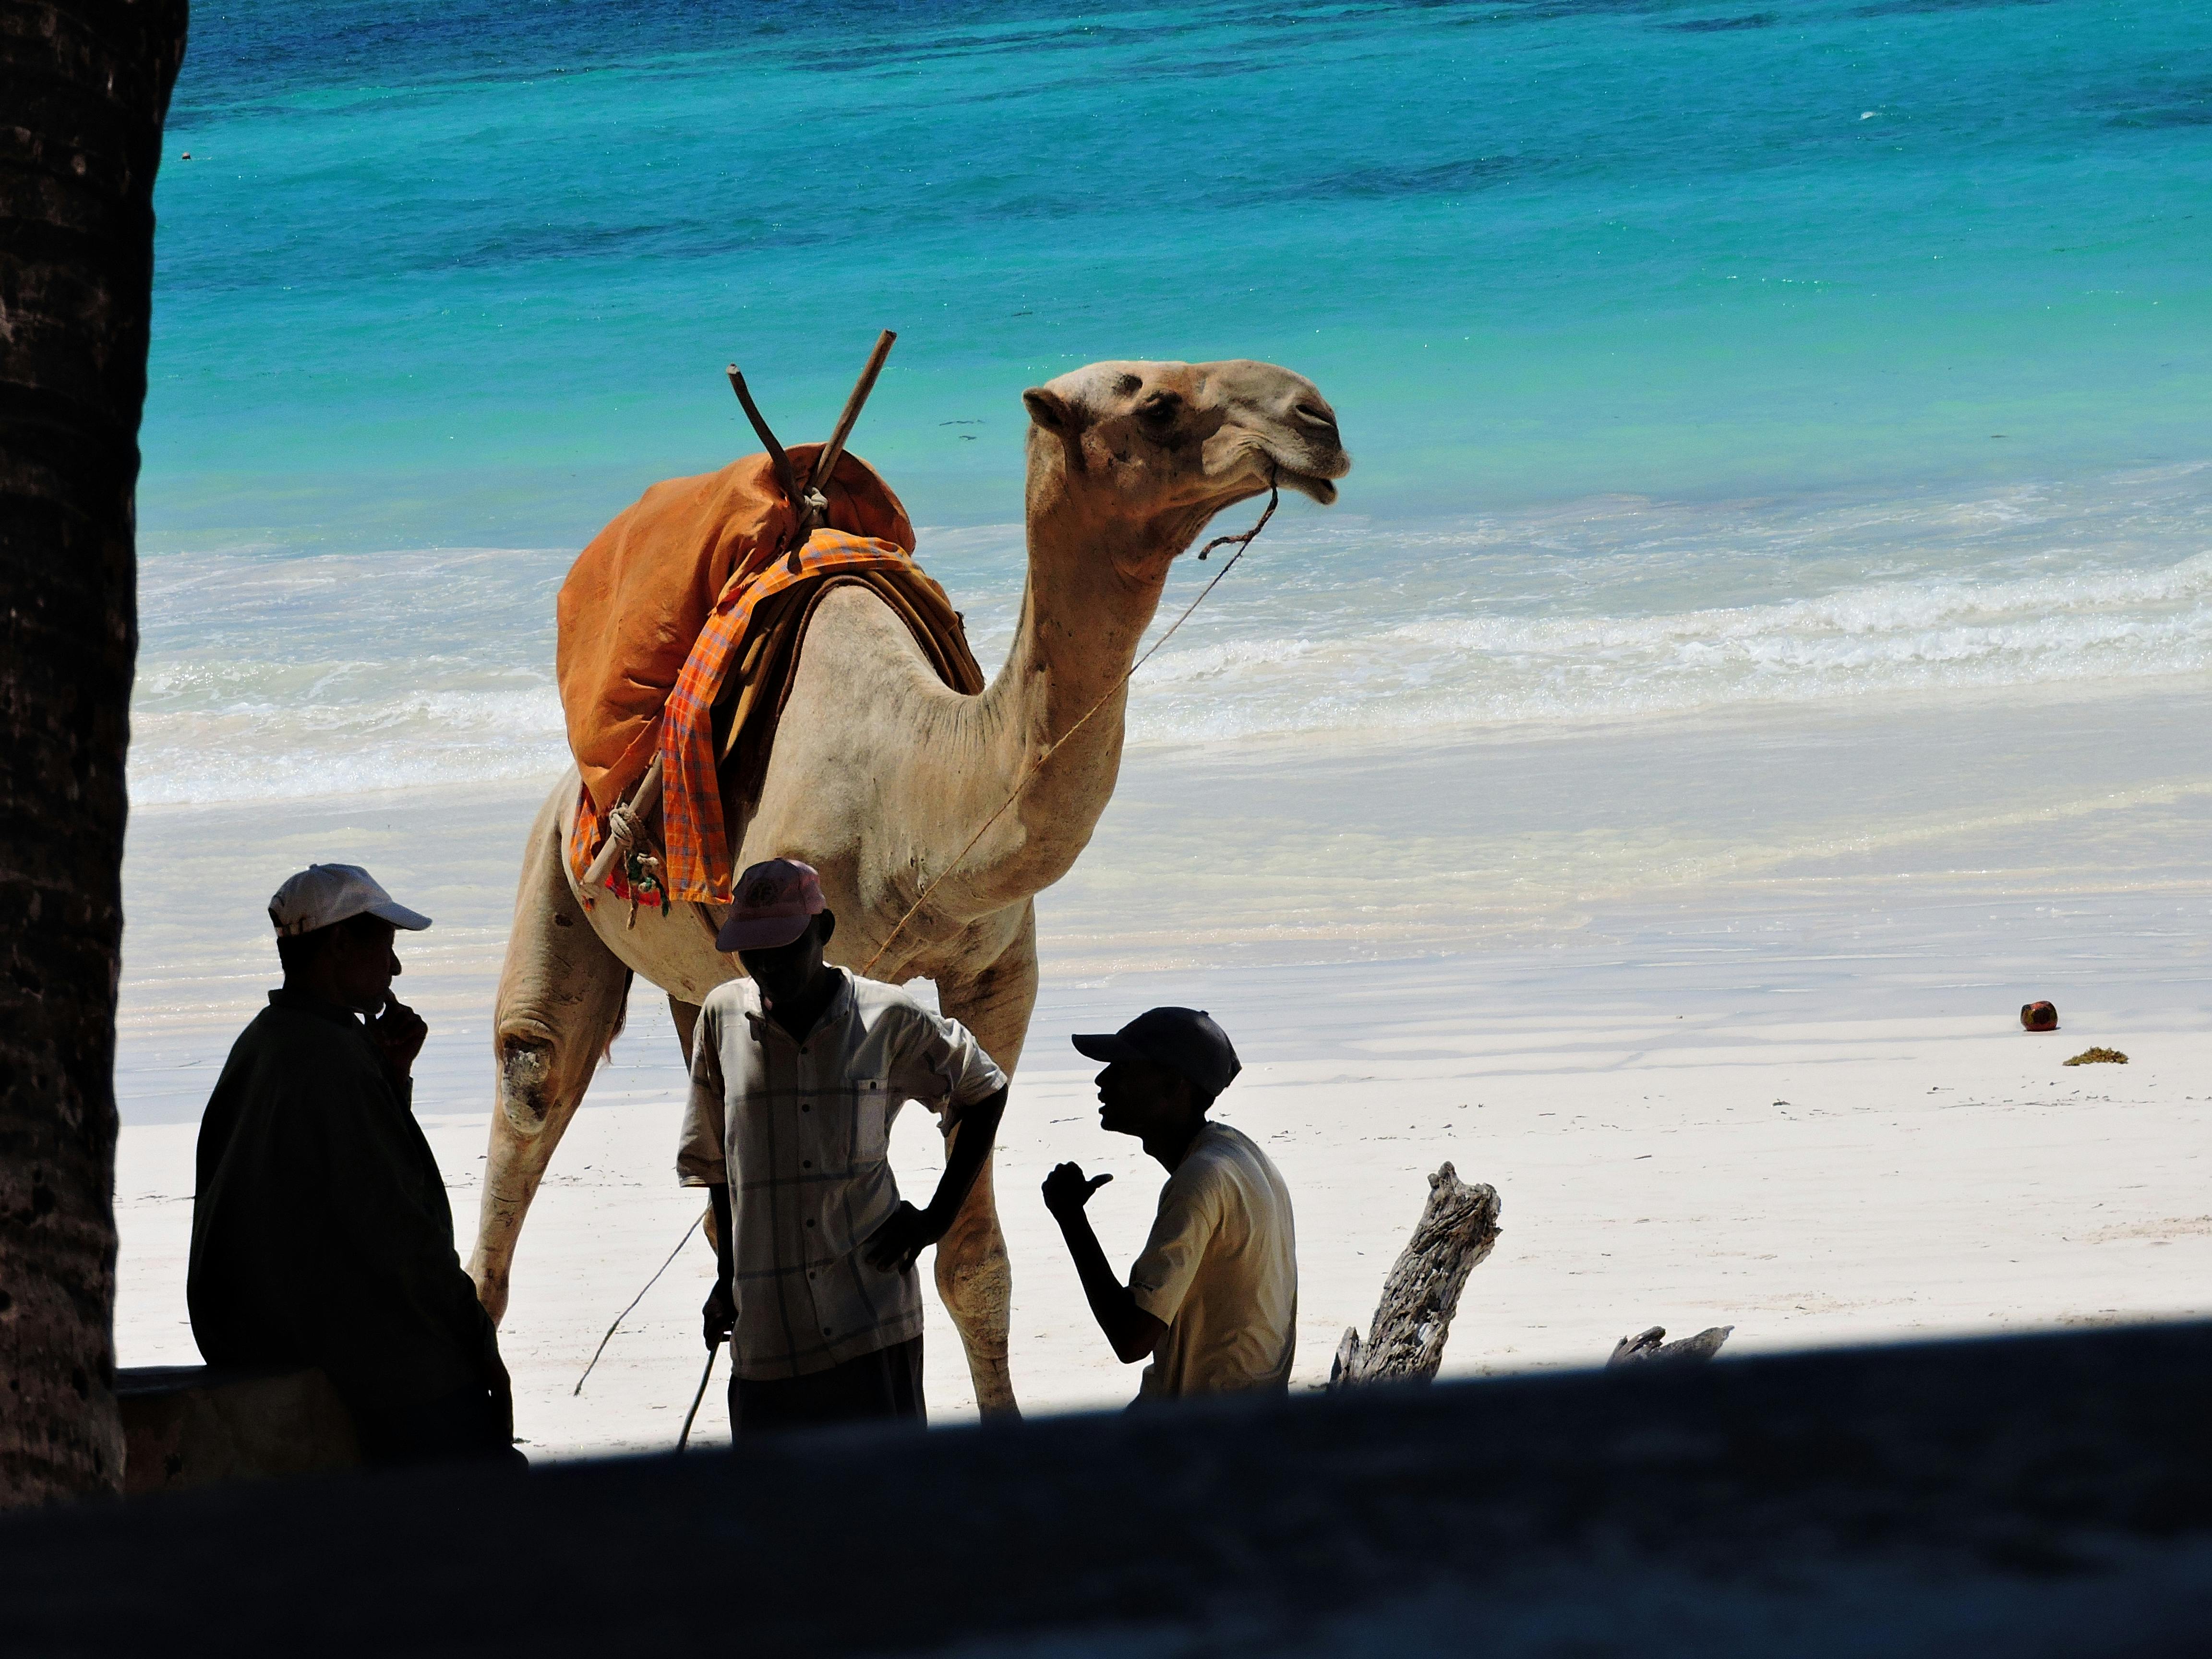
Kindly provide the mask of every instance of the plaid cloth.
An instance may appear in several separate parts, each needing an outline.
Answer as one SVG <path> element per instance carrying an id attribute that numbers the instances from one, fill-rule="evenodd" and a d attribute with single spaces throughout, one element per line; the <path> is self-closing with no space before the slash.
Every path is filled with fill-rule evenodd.
<path id="1" fill-rule="evenodd" d="M 696 638 L 661 714 L 657 745 L 663 769 L 662 857 L 658 886 L 641 883 L 635 893 L 623 871 L 611 872 L 606 888 L 614 896 L 657 906 L 664 898 L 724 905 L 731 900 L 731 848 L 718 769 L 713 714 L 736 665 L 759 659 L 753 649 L 764 629 L 781 625 L 790 635 L 776 660 L 785 676 L 797 665 L 799 641 L 812 609 L 802 592 L 856 578 L 906 601 L 899 606 L 949 684 L 973 695 L 983 684 L 947 598 L 907 552 L 893 543 L 827 528 L 815 531 L 799 553 L 733 575 Z M 605 841 L 605 817 L 586 787 L 581 790 L 568 855 L 580 884 Z M 735 723 L 739 728 L 771 726 L 782 702 L 780 696 L 747 700 Z M 764 743 L 756 730 L 750 749 L 764 758 Z M 741 731 L 732 730 L 729 747 L 736 749 Z"/>

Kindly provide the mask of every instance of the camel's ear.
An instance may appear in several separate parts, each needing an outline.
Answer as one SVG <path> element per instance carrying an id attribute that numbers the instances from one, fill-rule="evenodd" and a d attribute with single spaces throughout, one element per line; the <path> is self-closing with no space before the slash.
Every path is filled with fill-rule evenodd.
<path id="1" fill-rule="evenodd" d="M 1075 410 L 1064 398 L 1047 388 L 1039 387 L 1028 390 L 1023 395 L 1024 404 L 1035 424 L 1046 430 L 1064 435 L 1074 431 L 1077 424 Z"/>

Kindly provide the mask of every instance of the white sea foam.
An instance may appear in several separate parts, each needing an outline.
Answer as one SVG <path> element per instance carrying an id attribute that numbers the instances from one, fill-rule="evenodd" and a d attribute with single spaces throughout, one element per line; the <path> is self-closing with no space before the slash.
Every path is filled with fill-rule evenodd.
<path id="1" fill-rule="evenodd" d="M 2166 569 L 1992 582 L 1891 580 L 1777 605 L 1717 607 L 1641 617 L 1492 615 L 1428 620 L 1374 631 L 1250 638 L 1164 651 L 1146 670 L 1152 692 L 1133 704 L 1132 732 L 1139 738 L 1201 739 L 1305 731 L 1351 731 L 1539 720 L 1610 720 L 1755 702 L 1803 702 L 1908 690 L 1973 690 L 2203 673 L 2212 665 L 2212 555 L 2197 555 Z"/>
<path id="2" fill-rule="evenodd" d="M 1414 732 L 1497 722 L 1607 722 L 1711 708 L 2203 676 L 2212 658 L 2212 466 L 1965 494 L 1704 504 L 1610 499 L 1443 524 L 1388 526 L 1310 512 L 1270 535 L 1143 672 L 1130 704 L 1133 741 L 1218 741 L 1259 734 Z M 566 750 L 553 676 L 552 597 L 570 556 L 566 550 L 466 550 L 300 557 L 257 551 L 150 556 L 142 584 L 144 641 L 134 715 L 133 790 L 141 803 L 321 796 L 423 784 L 534 776 L 558 769 Z M 1020 532 L 1001 527 L 925 536 L 923 557 L 961 605 L 987 670 L 1004 655 L 1021 588 Z M 1172 578 L 1158 627 L 1179 612 L 1217 567 L 1185 562 Z"/>
<path id="3" fill-rule="evenodd" d="M 258 549 L 238 554 L 158 555 L 145 561 L 141 586 L 142 652 L 133 708 L 132 793 L 140 804 L 318 797 L 425 784 L 525 777 L 558 770 L 566 745 L 553 674 L 552 597 L 570 556 L 567 552 L 472 550 L 300 557 Z"/>

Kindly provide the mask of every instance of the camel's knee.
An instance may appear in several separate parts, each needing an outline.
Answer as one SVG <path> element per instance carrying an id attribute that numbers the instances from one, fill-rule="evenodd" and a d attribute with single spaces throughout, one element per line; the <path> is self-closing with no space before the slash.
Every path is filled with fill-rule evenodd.
<path id="1" fill-rule="evenodd" d="M 969 1346 L 995 1346 L 1002 1351 L 1011 1302 L 1011 1270 L 1003 1247 L 994 1253 L 980 1252 L 963 1257 L 949 1258 L 940 1253 L 936 1276 L 940 1297 Z M 986 1336 L 997 1338 L 996 1343 L 988 1342 Z"/>
<path id="2" fill-rule="evenodd" d="M 543 1132 L 559 1100 L 555 1046 L 546 1039 L 517 1036 L 501 1040 L 500 1057 L 500 1103 L 507 1123 L 516 1134 L 532 1139 Z"/>
<path id="3" fill-rule="evenodd" d="M 975 1327 L 998 1327 L 1005 1322 L 1011 1302 L 1011 1266 L 1002 1234 L 992 1215 L 981 1224 L 956 1225 L 939 1243 L 935 1261 L 935 1279 L 941 1300 L 973 1344 Z"/>

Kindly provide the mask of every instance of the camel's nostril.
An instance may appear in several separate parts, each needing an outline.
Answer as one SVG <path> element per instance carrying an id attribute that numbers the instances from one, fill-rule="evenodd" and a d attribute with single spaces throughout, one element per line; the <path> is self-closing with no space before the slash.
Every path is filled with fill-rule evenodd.
<path id="1" fill-rule="evenodd" d="M 1336 424 L 1333 413 L 1326 409 L 1311 404 L 1301 403 L 1294 406 L 1292 413 L 1299 419 L 1310 424 L 1322 427 L 1333 431 Z"/>

